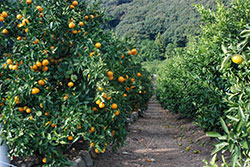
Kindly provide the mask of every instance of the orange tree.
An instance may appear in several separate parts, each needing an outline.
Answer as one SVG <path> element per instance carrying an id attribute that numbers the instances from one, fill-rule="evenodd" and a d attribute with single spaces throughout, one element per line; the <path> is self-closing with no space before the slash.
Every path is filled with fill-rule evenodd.
<path id="1" fill-rule="evenodd" d="M 209 132 L 208 135 L 212 137 L 217 137 L 222 141 L 214 146 L 216 147 L 213 153 L 220 151 L 224 151 L 229 150 L 232 156 L 232 164 L 235 166 L 248 166 L 250 161 L 249 154 L 250 156 L 249 141 L 249 134 L 250 130 L 249 117 L 249 80 L 249 47 L 248 47 L 250 40 L 250 34 L 249 27 L 250 26 L 246 25 L 246 29 L 241 32 L 236 39 L 226 46 L 223 45 L 222 49 L 225 53 L 225 57 L 220 70 L 224 73 L 223 77 L 229 81 L 230 86 L 224 99 L 228 104 L 230 108 L 226 112 L 226 118 L 220 120 L 224 133 L 223 135 L 217 132 Z"/>
<path id="2" fill-rule="evenodd" d="M 65 166 L 70 165 L 63 154 L 71 144 L 82 138 L 90 142 L 90 148 L 95 147 L 96 153 L 105 152 L 107 145 L 111 144 L 115 149 L 123 144 L 126 136 L 127 119 L 132 111 L 142 111 L 146 109 L 147 103 L 152 93 L 152 88 L 148 74 L 141 66 L 133 61 L 133 57 L 137 54 L 137 50 L 132 48 L 125 42 L 120 41 L 103 30 L 105 19 L 102 12 L 98 10 L 98 4 L 79 1 L 51 0 L 47 1 L 29 0 L 21 0 L 17 1 L 5 1 L 0 4 L 0 53 L 1 57 L 0 80 L 1 93 L 0 98 L 2 133 L 1 137 L 8 145 L 10 158 L 17 157 L 26 157 L 37 154 L 44 166 Z"/>
<path id="3" fill-rule="evenodd" d="M 220 151 L 224 152 L 229 150 L 231 154 L 231 163 L 227 166 L 248 166 L 250 161 L 249 157 L 250 153 L 249 144 L 249 131 L 250 129 L 249 118 L 249 37 L 250 37 L 248 24 L 250 17 L 247 6 L 250 6 L 250 1 L 240 0 L 233 0 L 229 6 L 225 7 L 222 2 L 218 1 L 217 9 L 215 12 L 206 9 L 199 4 L 198 9 L 201 14 L 204 23 L 202 27 L 202 34 L 194 42 L 190 42 L 187 48 L 180 53 L 176 52 L 178 57 L 174 57 L 164 64 L 167 66 L 159 73 L 158 83 L 159 87 L 157 93 L 158 98 L 161 103 L 175 111 L 183 113 L 196 119 L 196 123 L 205 130 L 217 132 L 209 132 L 207 136 L 216 137 L 222 141 L 217 144 L 213 153 Z"/>

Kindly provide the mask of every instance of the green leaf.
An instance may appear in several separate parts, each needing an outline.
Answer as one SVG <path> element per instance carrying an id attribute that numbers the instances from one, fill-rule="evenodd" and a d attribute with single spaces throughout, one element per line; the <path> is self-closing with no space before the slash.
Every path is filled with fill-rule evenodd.
<path id="1" fill-rule="evenodd" d="M 240 132 L 241 126 L 242 128 L 243 121 L 240 121 L 237 126 L 236 131 L 239 132 Z"/>
<path id="2" fill-rule="evenodd" d="M 206 136 L 211 137 L 222 137 L 220 136 L 222 135 L 217 132 L 208 132 L 207 131 Z"/>
<path id="3" fill-rule="evenodd" d="M 245 119 L 245 115 L 242 108 L 239 106 L 239 116 L 244 119 Z"/>
<path id="4" fill-rule="evenodd" d="M 235 117 L 231 116 L 225 116 L 228 118 L 234 121 L 239 122 L 239 119 Z"/>
<path id="5" fill-rule="evenodd" d="M 228 53 L 227 49 L 223 44 L 222 46 L 222 50 L 224 54 L 227 54 Z"/>
<path id="6" fill-rule="evenodd" d="M 217 154 L 215 154 L 212 158 L 210 162 L 210 164 L 215 164 L 215 163 L 217 159 Z"/>
<path id="7" fill-rule="evenodd" d="M 212 155 L 218 152 L 219 151 L 220 151 L 225 147 L 229 145 L 227 142 L 221 142 L 215 145 L 216 148 L 212 151 L 211 155 L 212 153 Z"/>
<path id="8" fill-rule="evenodd" d="M 244 141 L 241 141 L 240 143 L 243 148 L 248 149 L 249 149 L 248 143 L 245 139 Z"/>
<path id="9" fill-rule="evenodd" d="M 223 61 L 220 69 L 221 70 L 224 68 L 230 59 L 231 57 L 231 55 L 227 56 L 226 56 Z"/>
<path id="10" fill-rule="evenodd" d="M 227 134 L 229 134 L 229 131 L 226 125 L 226 124 L 222 118 L 220 118 L 220 120 L 222 127 Z"/>
<path id="11" fill-rule="evenodd" d="M 78 78 L 77 75 L 71 75 L 71 79 L 73 82 L 77 81 Z"/>

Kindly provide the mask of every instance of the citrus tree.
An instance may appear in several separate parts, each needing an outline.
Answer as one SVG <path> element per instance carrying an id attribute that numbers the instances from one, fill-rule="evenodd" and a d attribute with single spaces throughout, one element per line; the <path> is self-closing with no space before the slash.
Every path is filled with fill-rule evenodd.
<path id="1" fill-rule="evenodd" d="M 230 166 L 247 166 L 249 163 L 249 87 L 249 64 L 248 60 L 249 56 L 249 21 L 250 17 L 248 9 L 250 2 L 243 0 L 234 0 L 229 6 L 225 7 L 221 1 L 216 1 L 218 2 L 216 11 L 209 10 L 200 5 L 196 6 L 202 17 L 203 23 L 201 36 L 196 38 L 190 42 L 183 52 L 179 53 L 174 57 L 165 62 L 166 66 L 159 74 L 157 96 L 160 102 L 166 107 L 171 107 L 171 109 L 184 114 L 195 119 L 196 123 L 206 131 L 213 131 L 206 134 L 211 137 L 217 137 L 220 141 L 216 146 L 213 154 L 219 151 L 226 152 L 228 149 L 231 154 L 231 162 L 225 165 Z M 168 98 L 172 102 L 177 101 L 173 104 L 170 104 Z"/>
<path id="2" fill-rule="evenodd" d="M 146 71 L 132 60 L 138 52 L 125 42 L 121 42 L 110 34 L 104 32 L 104 25 L 106 21 L 102 11 L 98 10 L 98 2 L 59 0 L 40 1 L 36 0 L 20 0 L 18 1 L 5 1 L 0 4 L 0 55 L 1 71 L 0 84 L 1 89 L 0 98 L 2 133 L 1 137 L 8 145 L 10 158 L 19 157 L 28 157 L 32 155 L 38 156 L 44 166 L 64 166 L 71 165 L 63 155 L 71 144 L 82 138 L 90 143 L 89 148 L 95 147 L 96 153 L 104 152 L 110 143 L 114 149 L 122 145 L 126 136 L 127 119 L 132 111 L 142 111 L 146 109 L 147 103 L 151 95 L 151 84 Z"/>

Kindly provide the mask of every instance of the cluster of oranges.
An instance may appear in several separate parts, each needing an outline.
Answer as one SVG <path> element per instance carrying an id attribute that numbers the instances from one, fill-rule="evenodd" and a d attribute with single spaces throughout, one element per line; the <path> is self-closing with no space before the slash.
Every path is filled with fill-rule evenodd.
<path id="1" fill-rule="evenodd" d="M 0 59 L 3 68 L 0 68 L 1 78 L 0 85 L 7 90 L 0 93 L 2 114 L 0 122 L 4 122 L 3 129 L 3 135 L 8 141 L 9 135 L 14 136 L 18 134 L 5 133 L 8 124 L 17 129 L 25 129 L 27 135 L 23 138 L 28 141 L 43 141 L 48 144 L 42 149 L 36 144 L 22 146 L 18 140 L 9 141 L 9 148 L 17 150 L 14 156 L 20 156 L 17 152 L 25 152 L 25 155 L 31 155 L 39 149 L 44 156 L 41 160 L 45 165 L 64 163 L 65 158 L 60 151 L 68 145 L 82 137 L 90 142 L 90 148 L 94 148 L 97 153 L 105 152 L 108 144 L 113 143 L 114 147 L 120 147 L 126 138 L 126 121 L 132 109 L 144 110 L 150 95 L 138 94 L 139 89 L 143 92 L 151 87 L 146 73 L 139 65 L 134 62 L 132 55 L 137 55 L 137 51 L 127 44 L 120 45 L 118 40 L 105 33 L 100 28 L 103 20 L 101 12 L 86 6 L 85 2 L 59 0 L 58 4 L 66 11 L 63 17 L 68 19 L 59 19 L 55 22 L 55 16 L 62 15 L 61 11 L 54 8 L 47 11 L 48 7 L 55 5 L 50 1 L 42 2 L 27 0 L 20 3 L 19 9 L 14 13 L 1 12 L 0 21 L 4 23 L 4 27 L 0 27 L 0 54 L 6 55 Z M 21 121 L 18 128 L 10 121 L 13 117 Z M 13 44 L 9 48 L 9 42 L 5 39 L 12 39 Z M 12 99 L 11 104 L 14 112 L 10 112 L 9 104 Z M 54 145 L 56 154 L 50 151 Z M 0 5 L 1 9 L 10 10 Z"/>
<path id="2" fill-rule="evenodd" d="M 39 61 L 38 61 L 32 66 L 30 66 L 30 69 L 36 71 L 34 72 L 39 72 L 39 69 L 43 71 L 48 71 L 49 60 L 45 59 L 41 62 Z"/>

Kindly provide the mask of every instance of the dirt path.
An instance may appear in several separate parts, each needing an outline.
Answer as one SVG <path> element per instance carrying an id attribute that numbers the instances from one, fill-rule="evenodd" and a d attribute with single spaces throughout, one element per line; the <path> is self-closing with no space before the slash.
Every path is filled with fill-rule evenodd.
<path id="1" fill-rule="evenodd" d="M 211 158 L 210 153 L 213 148 L 211 140 L 205 136 L 205 134 L 195 125 L 190 120 L 184 119 L 178 120 L 179 116 L 161 108 L 161 107 L 155 100 L 151 100 L 148 109 L 145 113 L 143 118 L 140 119 L 129 127 L 129 133 L 124 148 L 119 149 L 117 153 L 107 152 L 101 155 L 94 161 L 96 167 L 201 167 L 205 164 L 201 161 L 204 159 L 210 160 Z"/>

